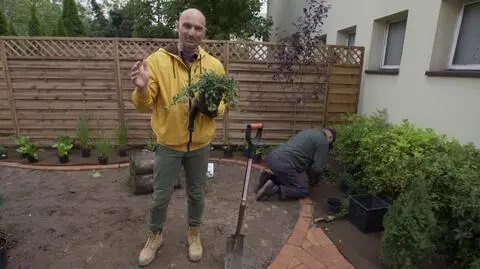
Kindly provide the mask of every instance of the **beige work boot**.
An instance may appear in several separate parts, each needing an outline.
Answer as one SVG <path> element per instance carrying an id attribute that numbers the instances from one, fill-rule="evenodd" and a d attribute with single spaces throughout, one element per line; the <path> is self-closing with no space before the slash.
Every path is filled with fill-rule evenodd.
<path id="1" fill-rule="evenodd" d="M 158 250 L 161 246 L 163 242 L 162 235 L 162 233 L 154 233 L 150 231 L 145 245 L 141 252 L 139 256 L 139 265 L 141 266 L 145 266 L 151 263 L 154 259 Z"/>
<path id="2" fill-rule="evenodd" d="M 189 244 L 188 252 L 188 256 L 190 260 L 194 262 L 199 261 L 202 257 L 203 253 L 203 249 L 200 236 L 200 227 L 189 227 L 188 232 L 188 246 Z"/>

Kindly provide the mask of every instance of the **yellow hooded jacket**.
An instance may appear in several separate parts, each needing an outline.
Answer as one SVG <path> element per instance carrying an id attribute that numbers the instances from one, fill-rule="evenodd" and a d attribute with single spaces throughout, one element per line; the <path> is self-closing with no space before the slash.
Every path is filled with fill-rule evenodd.
<path id="1" fill-rule="evenodd" d="M 165 105 L 170 104 L 174 96 L 182 91 L 189 82 L 194 83 L 198 80 L 198 76 L 206 70 L 212 70 L 218 74 L 225 74 L 224 68 L 221 62 L 208 53 L 201 47 L 196 59 L 191 65 L 190 69 L 185 65 L 179 55 L 177 45 L 160 49 L 148 56 L 147 60 L 147 64 L 150 76 L 147 89 L 144 95 L 140 89 L 135 89 L 132 94 L 132 101 L 137 111 L 144 113 L 151 112 L 151 127 L 157 138 L 157 143 L 171 149 L 184 152 L 188 151 L 188 144 L 191 151 L 196 150 L 209 145 L 213 139 L 216 131 L 215 118 L 210 118 L 202 113 L 198 113 L 195 118 L 194 127 L 194 131 L 192 134 L 192 141 L 190 141 L 188 126 L 190 108 L 194 103 L 189 101 L 171 106 L 168 110 L 165 110 Z M 222 99 L 217 112 L 217 116 L 223 116 L 225 109 L 225 105 Z"/>

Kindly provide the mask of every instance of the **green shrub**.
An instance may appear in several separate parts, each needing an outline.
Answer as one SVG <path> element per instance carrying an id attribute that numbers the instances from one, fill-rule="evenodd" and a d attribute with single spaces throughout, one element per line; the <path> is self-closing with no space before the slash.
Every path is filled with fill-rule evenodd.
<path id="1" fill-rule="evenodd" d="M 368 137 L 364 138 L 358 150 L 357 162 L 362 164 L 365 184 L 368 186 L 368 191 L 372 193 L 381 194 L 390 198 L 394 199 L 403 191 L 413 178 L 418 169 L 418 160 L 424 158 L 425 155 L 434 153 L 441 149 L 444 144 L 443 137 L 438 136 L 432 129 L 421 129 L 416 127 L 407 121 L 402 122 L 393 126 L 381 132 L 371 133 Z"/>
<path id="2" fill-rule="evenodd" d="M 426 261 L 434 251 L 434 244 L 433 240 L 436 227 L 436 221 L 433 209 L 433 203 L 429 193 L 429 187 L 427 181 L 420 177 L 416 177 L 411 183 L 406 191 L 402 193 L 389 209 L 384 218 L 384 226 L 385 230 L 381 239 L 381 244 L 382 258 L 391 268 L 400 269 L 412 269 L 421 268 L 420 265 Z"/>
<path id="3" fill-rule="evenodd" d="M 359 151 L 365 139 L 369 139 L 373 133 L 380 133 L 388 129 L 389 125 L 387 122 L 387 115 L 385 110 L 382 110 L 370 116 L 365 116 L 354 114 L 346 115 L 342 120 L 344 123 L 338 126 L 334 126 L 337 132 L 337 138 L 332 153 L 340 163 L 343 172 L 349 174 L 349 176 L 344 178 L 351 178 L 356 182 L 348 182 L 349 186 L 355 185 L 361 188 L 363 183 L 361 181 L 364 177 L 364 165 L 359 157 Z"/>
<path id="4" fill-rule="evenodd" d="M 437 244 L 437 252 L 448 256 L 450 260 L 455 262 L 455 268 L 474 268 L 469 265 L 477 259 L 480 246 L 480 180 L 479 182 L 480 169 L 477 167 L 480 162 L 477 152 L 472 151 L 468 146 L 464 147 L 460 147 L 457 143 L 449 143 L 448 151 L 429 156 L 430 161 L 426 160 L 422 161 L 431 165 L 424 166 L 427 173 L 432 184 L 431 190 L 438 224 L 436 244 Z"/>
<path id="5" fill-rule="evenodd" d="M 340 174 L 341 180 L 359 192 L 367 192 L 381 195 L 394 201 L 384 221 L 385 230 L 382 239 L 382 248 L 385 260 L 395 268 L 414 268 L 428 257 L 433 252 L 447 257 L 451 267 L 462 269 L 477 269 L 479 265 L 480 230 L 480 151 L 472 144 L 463 145 L 456 139 L 450 140 L 443 136 L 437 135 L 433 130 L 418 128 L 406 121 L 391 125 L 387 123 L 385 110 L 371 116 L 349 115 L 345 118 L 345 123 L 337 127 L 337 139 L 332 154 L 341 163 L 342 169 Z M 422 175 L 422 180 L 417 179 L 417 175 Z"/>

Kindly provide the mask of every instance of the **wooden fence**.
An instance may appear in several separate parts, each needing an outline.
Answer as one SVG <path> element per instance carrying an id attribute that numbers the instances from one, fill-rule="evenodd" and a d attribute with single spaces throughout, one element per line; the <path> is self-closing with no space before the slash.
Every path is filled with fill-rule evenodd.
<path id="1" fill-rule="evenodd" d="M 176 40 L 154 39 L 63 38 L 4 37 L 0 40 L 0 131 L 3 135 L 0 139 L 1 144 L 12 145 L 15 138 L 4 134 L 29 136 L 40 145 L 51 145 L 56 136 L 66 134 L 75 137 L 77 120 L 81 112 L 85 112 L 89 120 L 90 130 L 94 136 L 103 133 L 114 136 L 121 120 L 126 120 L 129 130 L 129 145 L 143 144 L 151 137 L 150 114 L 136 112 L 131 102 L 132 85 L 128 75 L 133 62 Z M 339 113 L 356 112 L 360 85 L 364 51 L 363 47 L 331 46 L 319 46 L 317 51 L 318 61 L 323 63 L 324 73 L 312 68 L 303 70 L 303 75 L 288 84 L 274 80 L 275 65 L 279 44 L 274 43 L 205 41 L 202 46 L 223 63 L 228 73 L 238 81 L 240 99 L 238 105 L 217 121 L 215 144 L 224 143 L 227 136 L 231 143 L 242 143 L 246 123 L 259 121 L 265 124 L 264 137 L 265 143 L 275 144 L 283 142 L 299 130 L 310 127 L 321 127 L 335 122 Z M 314 99 L 314 92 L 321 92 Z"/>

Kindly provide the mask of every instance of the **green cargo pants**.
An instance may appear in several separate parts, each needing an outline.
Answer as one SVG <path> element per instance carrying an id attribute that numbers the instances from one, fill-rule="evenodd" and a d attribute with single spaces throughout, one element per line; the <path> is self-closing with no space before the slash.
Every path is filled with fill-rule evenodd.
<path id="1" fill-rule="evenodd" d="M 188 200 L 188 224 L 191 226 L 200 226 L 202 222 L 204 203 L 204 189 L 209 158 L 210 146 L 195 151 L 187 152 L 179 152 L 157 145 L 155 157 L 154 176 L 154 192 L 149 206 L 150 212 L 150 216 L 149 227 L 151 231 L 156 232 L 162 231 L 167 215 L 167 208 L 174 190 L 174 186 L 177 181 L 182 164 L 184 166 L 186 182 L 186 188 Z"/>

